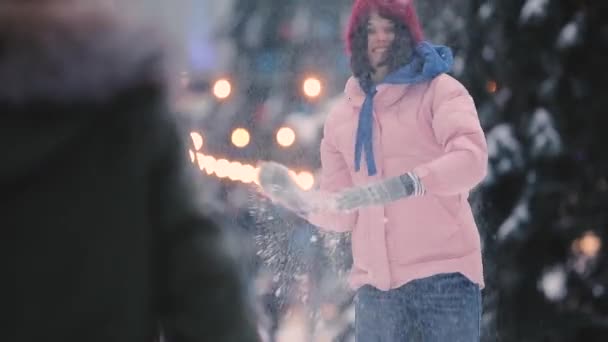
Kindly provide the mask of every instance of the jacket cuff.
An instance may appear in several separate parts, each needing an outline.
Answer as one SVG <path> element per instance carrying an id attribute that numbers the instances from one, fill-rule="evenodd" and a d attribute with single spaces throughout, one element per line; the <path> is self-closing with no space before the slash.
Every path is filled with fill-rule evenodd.
<path id="1" fill-rule="evenodd" d="M 416 171 L 412 171 L 407 173 L 407 175 L 411 178 L 413 185 L 413 191 L 412 196 L 423 196 L 426 192 L 424 185 L 421 180 Z"/>

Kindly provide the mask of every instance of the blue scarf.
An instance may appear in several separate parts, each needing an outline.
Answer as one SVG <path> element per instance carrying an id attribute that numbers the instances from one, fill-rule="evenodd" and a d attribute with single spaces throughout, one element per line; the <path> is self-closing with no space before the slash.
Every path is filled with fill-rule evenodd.
<path id="1" fill-rule="evenodd" d="M 415 49 L 411 61 L 404 66 L 388 75 L 380 84 L 415 84 L 424 82 L 430 80 L 443 73 L 450 71 L 453 64 L 453 56 L 451 50 L 447 47 L 438 45 L 434 45 L 428 42 L 420 42 Z M 377 92 L 376 85 L 370 84 L 366 86 L 360 79 L 359 82 L 366 95 L 359 116 L 355 148 L 355 170 L 360 172 L 361 157 L 364 150 L 369 176 L 375 175 L 377 172 L 373 151 L 372 139 L 373 125 L 373 98 Z"/>

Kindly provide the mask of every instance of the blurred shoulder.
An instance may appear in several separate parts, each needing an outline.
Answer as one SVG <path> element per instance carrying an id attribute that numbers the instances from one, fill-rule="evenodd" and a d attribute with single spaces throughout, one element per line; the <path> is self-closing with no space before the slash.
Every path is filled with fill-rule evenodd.
<path id="1" fill-rule="evenodd" d="M 165 86 L 166 70 L 163 42 L 160 35 L 148 29 L 130 24 L 100 6 L 77 6 L 73 1 L 50 1 L 44 4 L 34 1 L 8 1 L 0 5 L 0 100 L 16 102 L 27 102 L 36 99 L 51 102 L 67 103 L 75 99 L 86 102 L 92 101 L 99 102 L 113 97 L 120 93 L 137 88 L 161 88 Z"/>

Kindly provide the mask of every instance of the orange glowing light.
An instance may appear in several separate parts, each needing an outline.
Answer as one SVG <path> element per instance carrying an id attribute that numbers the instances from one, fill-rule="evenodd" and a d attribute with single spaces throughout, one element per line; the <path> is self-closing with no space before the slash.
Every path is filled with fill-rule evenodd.
<path id="1" fill-rule="evenodd" d="M 232 143 L 237 147 L 239 148 L 243 148 L 247 146 L 249 144 L 250 140 L 250 135 L 248 131 L 246 129 L 242 128 L 238 128 L 233 131 L 231 138 Z"/>
<path id="2" fill-rule="evenodd" d="M 310 98 L 315 98 L 319 96 L 321 94 L 322 90 L 322 85 L 321 81 L 317 78 L 313 77 L 308 77 L 310 78 L 305 79 L 302 86 L 302 89 L 305 95 Z"/>
<path id="3" fill-rule="evenodd" d="M 288 127 L 283 127 L 278 130 L 276 135 L 276 139 L 279 145 L 283 147 L 288 147 L 293 145 L 295 141 L 296 137 L 294 130 Z"/>
<path id="4" fill-rule="evenodd" d="M 220 79 L 215 82 L 215 83 L 213 87 L 213 94 L 219 99 L 225 99 L 229 97 L 232 91 L 232 86 L 230 82 L 226 79 Z"/>

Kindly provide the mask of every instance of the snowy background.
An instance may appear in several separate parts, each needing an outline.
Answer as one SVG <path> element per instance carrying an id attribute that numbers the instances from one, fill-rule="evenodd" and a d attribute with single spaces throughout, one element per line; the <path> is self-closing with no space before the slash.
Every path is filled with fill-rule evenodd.
<path id="1" fill-rule="evenodd" d="M 602 146 L 606 143 L 608 96 L 604 93 L 608 82 L 608 1 L 596 0 L 418 0 L 418 8 L 429 39 L 453 47 L 457 59 L 453 74 L 466 85 L 475 99 L 490 148 L 490 173 L 471 198 L 482 237 L 487 287 L 484 291 L 483 341 L 531 342 L 608 341 L 608 268 L 605 244 L 608 233 L 608 159 Z M 176 112 L 192 133 L 191 158 L 201 169 L 202 199 L 208 209 L 241 239 L 245 272 L 259 301 L 260 323 L 269 341 L 352 341 L 352 297 L 343 280 L 350 263 L 348 235 L 321 234 L 315 228 L 261 198 L 252 183 L 257 160 L 276 160 L 291 167 L 303 187 L 314 187 L 319 165 L 318 146 L 325 115 L 349 76 L 348 60 L 344 54 L 342 38 L 352 0 L 105 0 L 118 11 L 152 23 L 169 34 L 175 52 Z"/>

